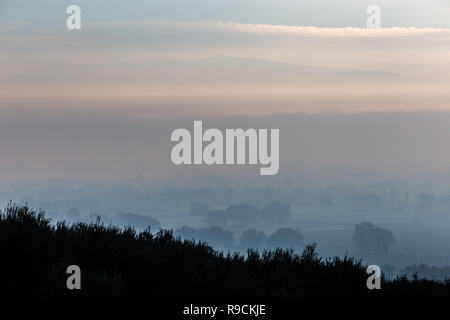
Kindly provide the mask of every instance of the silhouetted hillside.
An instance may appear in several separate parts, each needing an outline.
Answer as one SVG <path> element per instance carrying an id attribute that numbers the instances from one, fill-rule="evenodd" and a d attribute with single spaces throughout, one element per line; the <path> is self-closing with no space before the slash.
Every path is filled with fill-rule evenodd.
<path id="1" fill-rule="evenodd" d="M 323 259 L 316 254 L 314 245 L 308 245 L 300 256 L 291 251 L 279 249 L 260 253 L 251 249 L 246 257 L 236 254 L 224 254 L 216 251 L 206 244 L 174 238 L 171 231 L 163 231 L 153 234 L 148 230 L 138 233 L 131 228 L 123 229 L 98 223 L 69 225 L 63 222 L 52 225 L 42 212 L 37 212 L 25 206 L 18 206 L 11 204 L 0 214 L 0 249 L 1 254 L 0 275 L 0 297 L 7 298 L 64 299 L 69 298 L 139 298 L 165 300 L 184 300 L 193 301 L 198 299 L 224 301 L 231 299 L 258 299 L 265 300 L 316 299 L 328 298 L 335 299 L 414 298 L 445 298 L 450 296 L 450 283 L 441 283 L 424 280 L 409 280 L 403 278 L 390 282 L 383 281 L 381 290 L 369 291 L 366 287 L 367 274 L 365 266 L 351 258 L 337 258 Z M 81 290 L 68 290 L 66 286 L 67 277 L 66 268 L 70 265 L 79 265 L 82 273 Z"/>

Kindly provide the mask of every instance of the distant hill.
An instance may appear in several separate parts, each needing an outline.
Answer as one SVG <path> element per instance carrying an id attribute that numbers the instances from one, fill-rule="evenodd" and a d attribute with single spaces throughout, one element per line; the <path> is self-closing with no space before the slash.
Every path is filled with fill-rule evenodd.
<path id="1" fill-rule="evenodd" d="M 253 58 L 235 58 L 222 56 L 203 59 L 168 59 L 117 63 L 113 66 L 106 64 L 93 66 L 79 65 L 74 69 L 67 70 L 62 67 L 58 69 L 46 70 L 49 77 L 56 77 L 62 81 L 69 76 L 74 79 L 80 79 L 84 82 L 100 82 L 98 81 L 138 83 L 168 84 L 166 85 L 199 83 L 216 84 L 272 84 L 277 85 L 301 83 L 384 83 L 406 81 L 412 80 L 399 74 L 380 70 L 339 68 L 322 66 L 307 66 Z M 45 80 L 48 75 L 44 74 L 41 80 Z"/>
<path id="2" fill-rule="evenodd" d="M 377 70 L 364 70 L 328 67 L 316 66 L 305 66 L 289 63 L 273 62 L 269 60 L 250 58 L 232 58 L 224 56 L 214 57 L 214 58 L 180 61 L 166 61 L 152 67 L 152 71 L 148 74 L 152 78 L 157 75 L 160 81 L 180 82 L 189 81 L 200 82 L 251 83 L 268 83 L 281 84 L 286 83 L 323 82 L 339 82 L 341 81 L 358 83 L 363 82 L 394 82 L 407 80 L 404 76 L 394 73 Z"/>

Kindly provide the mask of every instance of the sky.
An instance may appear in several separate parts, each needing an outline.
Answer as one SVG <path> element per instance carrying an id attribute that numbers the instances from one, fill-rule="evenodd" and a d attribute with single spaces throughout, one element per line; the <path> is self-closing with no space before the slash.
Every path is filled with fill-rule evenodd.
<path id="1" fill-rule="evenodd" d="M 189 1 L 181 0 L 135 0 L 130 3 L 119 0 L 101 0 L 97 1 L 83 0 L 40 0 L 31 2 L 26 0 L 1 0 L 2 21 L 15 22 L 19 21 L 41 25 L 56 25 L 65 19 L 60 14 L 69 4 L 76 4 L 85 9 L 85 17 L 88 22 L 106 22 L 126 20 L 146 20 L 197 21 L 201 20 L 234 21 L 251 24 L 259 24 L 330 27 L 366 27 L 366 8 L 370 5 L 379 5 L 383 10 L 385 28 L 397 26 L 404 27 L 414 26 L 421 27 L 450 27 L 450 22 L 448 18 L 450 4 L 445 0 L 324 0 L 308 1 L 284 0 L 193 0 Z"/>
<path id="2" fill-rule="evenodd" d="M 94 178 L 170 175 L 175 171 L 167 162 L 170 131 L 178 126 L 191 128 L 193 119 L 208 119 L 225 127 L 236 127 L 241 117 L 258 128 L 258 124 L 285 126 L 290 138 L 309 148 L 307 156 L 290 148 L 281 157 L 282 169 L 294 172 L 323 172 L 327 169 L 354 168 L 392 173 L 446 170 L 450 154 L 444 147 L 448 134 L 445 114 L 450 111 L 450 5 L 449 1 L 401 0 L 370 1 L 218 0 L 86 1 L 1 1 L 0 5 L 0 98 L 1 125 L 0 148 L 9 151 L 0 160 L 1 176 L 8 181 L 36 178 Z M 76 4 L 81 7 L 82 30 L 66 30 L 66 6 Z M 382 29 L 366 28 L 367 7 L 374 4 L 380 6 Z M 288 114 L 303 119 L 320 115 L 321 132 L 301 119 L 302 128 L 284 119 Z M 430 125 L 430 119 L 442 119 L 437 129 Z M 355 141 L 350 128 L 354 128 L 361 141 Z M 404 152 L 393 152 L 406 143 Z M 375 132 L 383 132 L 382 139 L 375 138 Z M 416 140 L 406 140 L 405 131 Z M 336 130 L 344 133 L 336 140 Z"/>

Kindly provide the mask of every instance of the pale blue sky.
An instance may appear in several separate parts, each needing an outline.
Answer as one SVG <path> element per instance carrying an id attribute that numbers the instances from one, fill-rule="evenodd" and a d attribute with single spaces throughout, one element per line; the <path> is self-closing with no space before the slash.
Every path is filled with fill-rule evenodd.
<path id="1" fill-rule="evenodd" d="M 234 21 L 255 24 L 309 25 L 323 27 L 342 27 L 346 26 L 361 27 L 365 26 L 366 16 L 365 9 L 370 5 L 379 5 L 383 11 L 383 25 L 387 27 L 397 26 L 436 27 L 450 27 L 450 3 L 445 0 L 312 0 L 308 1 L 288 0 L 141 0 L 126 1 L 120 0 L 38 0 L 34 1 L 20 0 L 1 0 L 0 5 L 0 21 L 29 22 L 36 24 L 57 24 L 65 19 L 64 13 L 67 6 L 71 4 L 80 5 L 83 11 L 85 22 L 132 20 L 162 19 L 182 21 L 203 20 L 208 19 L 222 21 Z"/>

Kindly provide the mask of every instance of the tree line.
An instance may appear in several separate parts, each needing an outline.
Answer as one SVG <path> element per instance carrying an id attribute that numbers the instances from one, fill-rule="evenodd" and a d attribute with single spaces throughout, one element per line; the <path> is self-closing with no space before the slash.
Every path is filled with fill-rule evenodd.
<path id="1" fill-rule="evenodd" d="M 46 300 L 52 299 L 140 298 L 158 300 L 190 300 L 203 299 L 221 301 L 232 299 L 290 300 L 297 299 L 390 299 L 450 298 L 450 283 L 415 279 L 409 280 L 405 277 L 397 278 L 392 281 L 382 280 L 382 290 L 368 290 L 366 286 L 366 266 L 360 261 L 347 256 L 343 257 L 324 258 L 318 255 L 314 244 L 306 246 L 300 255 L 290 250 L 277 249 L 258 251 L 250 248 L 245 256 L 237 253 L 223 253 L 200 241 L 182 240 L 165 229 L 153 234 L 149 229 L 139 232 L 129 227 L 104 226 L 101 222 L 69 224 L 63 221 L 52 225 L 43 212 L 34 210 L 26 206 L 10 204 L 0 214 L 0 250 L 2 257 L 0 267 L 0 297 L 11 299 L 29 298 Z M 68 290 L 66 286 L 66 267 L 76 264 L 82 270 L 82 290 Z"/>

